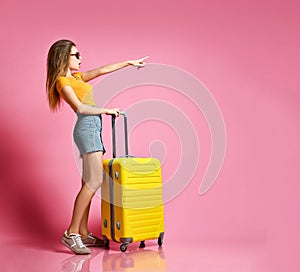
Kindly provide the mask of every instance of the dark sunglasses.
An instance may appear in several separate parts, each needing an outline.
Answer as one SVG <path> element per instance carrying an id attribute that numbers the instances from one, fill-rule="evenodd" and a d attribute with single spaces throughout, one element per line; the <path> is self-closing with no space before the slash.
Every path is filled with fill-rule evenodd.
<path id="1" fill-rule="evenodd" d="M 77 52 L 73 54 L 70 54 L 70 56 L 76 56 L 77 59 L 80 59 L 80 54 L 81 53 Z"/>

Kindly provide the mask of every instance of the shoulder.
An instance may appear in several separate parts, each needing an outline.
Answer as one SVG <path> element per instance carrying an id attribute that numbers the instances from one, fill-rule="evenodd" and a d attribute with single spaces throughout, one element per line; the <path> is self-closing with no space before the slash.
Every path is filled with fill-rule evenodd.
<path id="1" fill-rule="evenodd" d="M 56 83 L 56 87 L 59 93 L 61 91 L 63 87 L 67 86 L 71 86 L 71 83 L 69 78 L 62 76 L 61 76 L 57 78 Z"/>
<path id="2" fill-rule="evenodd" d="M 69 82 L 69 78 L 68 77 L 60 76 L 58 77 L 56 82 Z"/>

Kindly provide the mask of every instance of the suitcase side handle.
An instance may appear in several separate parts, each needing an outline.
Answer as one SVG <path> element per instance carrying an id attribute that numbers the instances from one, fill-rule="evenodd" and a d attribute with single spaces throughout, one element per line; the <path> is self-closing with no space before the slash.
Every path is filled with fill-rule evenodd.
<path id="1" fill-rule="evenodd" d="M 128 137 L 127 120 L 127 116 L 126 112 L 122 111 L 121 110 L 120 115 L 123 115 L 124 127 L 124 134 L 125 152 L 125 156 L 127 157 L 129 156 L 128 147 Z M 113 158 L 116 158 L 116 139 L 115 134 L 116 136 L 115 125 L 115 115 L 111 115 L 112 117 L 112 152 Z"/>

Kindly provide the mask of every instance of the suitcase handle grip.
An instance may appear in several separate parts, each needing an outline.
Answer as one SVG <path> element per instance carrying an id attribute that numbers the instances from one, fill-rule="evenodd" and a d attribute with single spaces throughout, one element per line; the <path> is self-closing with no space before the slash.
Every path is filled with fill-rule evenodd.
<path id="1" fill-rule="evenodd" d="M 124 125 L 124 134 L 125 152 L 125 156 L 129 157 L 128 146 L 128 137 L 127 120 L 127 116 L 126 112 L 122 111 L 121 110 L 120 115 L 123 115 Z M 113 158 L 116 158 L 116 139 L 115 134 L 116 136 L 115 125 L 115 115 L 111 115 L 112 117 L 112 152 Z"/>

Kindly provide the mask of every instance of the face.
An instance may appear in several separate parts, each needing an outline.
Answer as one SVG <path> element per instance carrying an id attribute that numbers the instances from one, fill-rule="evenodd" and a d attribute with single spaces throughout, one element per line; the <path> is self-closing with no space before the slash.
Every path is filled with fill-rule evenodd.
<path id="1" fill-rule="evenodd" d="M 71 49 L 69 60 L 69 69 L 72 70 L 79 70 L 80 68 L 81 61 L 82 59 L 77 48 L 73 46 Z"/>

